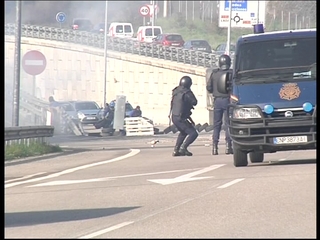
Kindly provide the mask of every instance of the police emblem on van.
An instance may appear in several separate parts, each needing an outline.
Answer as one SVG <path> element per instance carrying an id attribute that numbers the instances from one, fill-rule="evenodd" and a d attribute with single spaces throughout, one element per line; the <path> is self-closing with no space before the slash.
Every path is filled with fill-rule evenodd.
<path id="1" fill-rule="evenodd" d="M 299 87 L 298 87 L 297 83 L 285 83 L 287 84 L 283 84 L 283 86 L 280 90 L 279 95 L 281 99 L 290 100 L 291 100 L 295 99 L 299 97 L 301 92 Z"/>
<path id="2" fill-rule="evenodd" d="M 284 115 L 286 116 L 284 117 L 293 117 L 293 112 L 291 111 L 286 111 Z"/>

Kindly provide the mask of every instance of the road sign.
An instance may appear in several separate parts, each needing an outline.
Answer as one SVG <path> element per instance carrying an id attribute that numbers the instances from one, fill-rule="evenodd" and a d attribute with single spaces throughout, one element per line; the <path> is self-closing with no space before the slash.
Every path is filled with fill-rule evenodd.
<path id="1" fill-rule="evenodd" d="M 231 0 L 231 8 L 232 12 L 231 19 L 231 27 L 252 28 L 252 25 L 259 23 L 264 24 L 265 22 L 265 5 L 266 7 L 265 1 L 259 0 L 260 1 L 238 0 Z M 219 27 L 229 27 L 229 10 L 230 0 L 224 0 L 219 2 Z"/>
<path id="2" fill-rule="evenodd" d="M 145 6 L 148 6 L 150 11 L 149 15 L 151 18 L 154 14 L 154 13 L 158 14 L 160 10 L 158 6 L 156 5 L 153 6 L 152 4 L 148 4 Z"/>
<path id="3" fill-rule="evenodd" d="M 145 17 L 148 16 L 149 16 L 150 12 L 150 10 L 148 6 L 146 5 L 145 5 L 141 7 L 140 10 L 140 14 Z"/>
<path id="4" fill-rule="evenodd" d="M 66 19 L 66 14 L 63 12 L 59 12 L 56 14 L 56 18 L 57 22 L 61 23 L 65 21 Z"/>
<path id="5" fill-rule="evenodd" d="M 25 72 L 31 75 L 35 76 L 40 74 L 45 70 L 46 66 L 46 59 L 44 55 L 40 52 L 36 50 L 33 50 L 28 52 L 23 56 L 22 61 L 22 66 Z"/>

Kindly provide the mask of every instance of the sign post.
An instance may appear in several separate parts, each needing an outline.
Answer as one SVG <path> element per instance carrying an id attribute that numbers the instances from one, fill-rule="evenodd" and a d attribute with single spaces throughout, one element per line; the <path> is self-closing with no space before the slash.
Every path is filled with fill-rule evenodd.
<path id="1" fill-rule="evenodd" d="M 58 12 L 56 15 L 56 20 L 60 25 L 60 29 L 62 24 L 66 19 L 66 14 L 63 12 Z"/>
<path id="2" fill-rule="evenodd" d="M 144 26 L 146 25 L 145 20 L 146 16 L 150 16 L 150 10 L 148 6 L 146 5 L 145 5 L 141 7 L 139 11 L 140 13 L 143 17 L 143 26 Z"/>
<path id="3" fill-rule="evenodd" d="M 46 66 L 46 59 L 44 55 L 39 51 L 33 50 L 31 50 L 24 55 L 22 59 L 22 66 L 25 72 L 28 74 L 33 76 L 33 94 L 35 97 L 36 83 L 36 78 L 35 76 L 40 74 L 45 70 Z"/>
<path id="4" fill-rule="evenodd" d="M 223 0 L 219 2 L 219 27 L 224 28 L 229 28 L 229 17 L 231 22 L 231 27 L 250 28 L 254 25 L 259 23 L 264 25 L 265 21 L 265 12 L 266 1 L 261 0 L 257 1 L 241 0 Z M 231 11 L 233 15 L 229 16 Z"/>
<path id="5" fill-rule="evenodd" d="M 31 50 L 24 55 L 22 59 L 22 66 L 25 72 L 33 76 L 33 91 L 32 89 L 33 96 L 36 96 L 36 78 L 35 76 L 40 74 L 45 70 L 46 66 L 46 59 L 44 55 L 39 51 L 33 50 Z M 34 121 L 35 119 L 35 125 L 37 121 L 35 115 Z"/>

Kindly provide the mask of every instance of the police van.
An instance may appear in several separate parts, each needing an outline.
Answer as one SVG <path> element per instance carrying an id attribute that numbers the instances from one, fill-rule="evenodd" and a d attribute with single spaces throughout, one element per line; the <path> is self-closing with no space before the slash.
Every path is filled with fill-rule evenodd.
<path id="1" fill-rule="evenodd" d="M 160 34 L 162 34 L 162 30 L 161 26 L 141 26 L 138 28 L 137 35 L 137 40 L 141 42 L 147 42 L 151 43 L 155 37 L 159 35 Z"/>
<path id="2" fill-rule="evenodd" d="M 108 36 L 115 37 L 132 38 L 134 34 L 134 32 L 133 27 L 131 23 L 124 23 L 116 22 L 112 22 L 109 27 L 108 34 Z"/>
<path id="3" fill-rule="evenodd" d="M 231 94 L 231 103 L 228 109 L 230 135 L 232 139 L 234 152 L 233 159 L 235 167 L 248 166 L 248 154 L 252 163 L 259 163 L 264 161 L 264 153 L 273 153 L 279 151 L 316 149 L 316 76 L 316 29 L 308 29 L 265 32 L 262 24 L 256 24 L 254 28 L 254 33 L 240 37 L 236 43 L 235 60 L 232 74 L 226 72 L 218 81 L 218 92 Z"/>

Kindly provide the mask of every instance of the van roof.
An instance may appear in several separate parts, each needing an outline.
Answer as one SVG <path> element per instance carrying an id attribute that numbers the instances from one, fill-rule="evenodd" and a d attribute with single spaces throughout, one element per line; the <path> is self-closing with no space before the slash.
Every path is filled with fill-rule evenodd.
<path id="1" fill-rule="evenodd" d="M 161 26 L 141 26 L 138 28 L 161 28 Z"/>
<path id="2" fill-rule="evenodd" d="M 132 25 L 132 23 L 126 22 L 113 22 L 110 24 L 127 24 Z"/>
<path id="3" fill-rule="evenodd" d="M 254 34 L 250 34 L 244 35 L 238 38 L 237 45 L 242 43 L 243 42 L 248 42 L 265 41 L 277 39 L 292 37 L 292 38 L 311 37 L 316 37 L 316 29 L 300 29 L 298 30 L 289 30 L 275 31 L 262 33 Z"/>
<path id="4" fill-rule="evenodd" d="M 311 32 L 316 33 L 316 29 L 315 28 L 313 29 L 305 29 L 291 30 L 287 30 L 275 31 L 260 33 L 256 34 L 252 33 L 250 34 L 244 35 L 240 38 L 246 39 L 244 38 L 250 38 L 255 37 L 257 38 L 265 36 L 270 37 L 275 36 L 275 35 L 280 37 L 281 36 L 288 36 L 289 33 L 292 33 L 294 35 L 298 35 L 302 33 L 307 33 L 307 34 Z"/>

